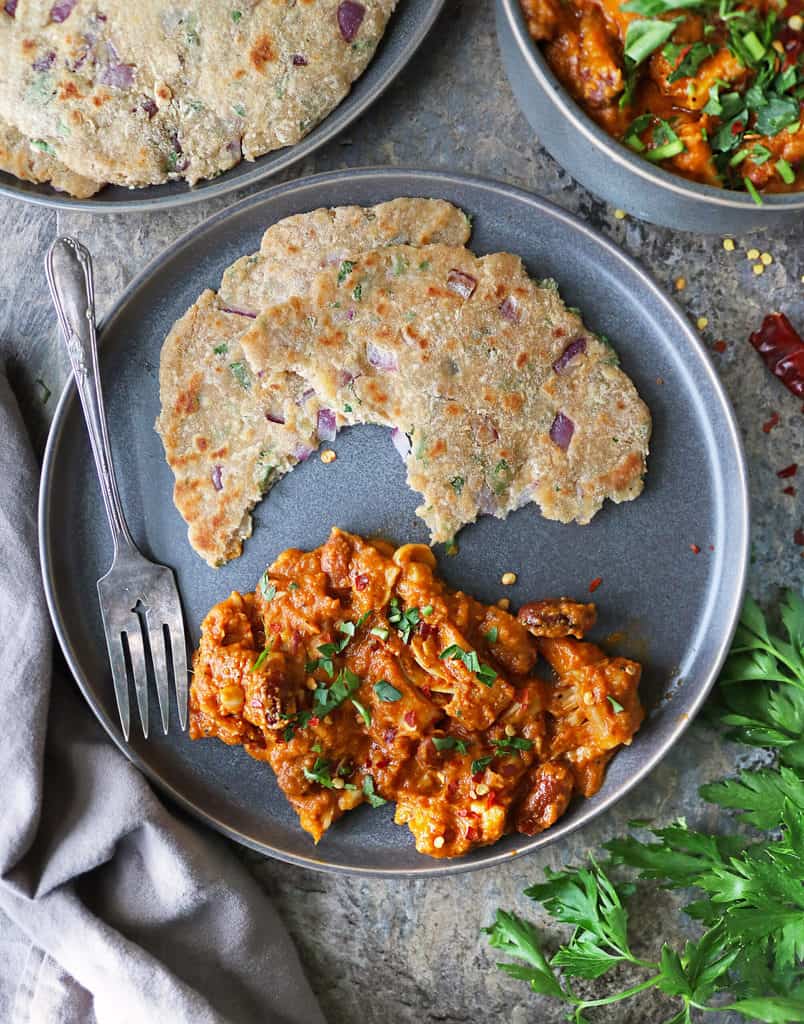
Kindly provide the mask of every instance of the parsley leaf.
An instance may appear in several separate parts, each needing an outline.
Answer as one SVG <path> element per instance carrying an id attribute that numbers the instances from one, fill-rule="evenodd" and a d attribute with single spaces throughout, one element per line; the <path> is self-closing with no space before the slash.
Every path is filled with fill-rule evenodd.
<path id="1" fill-rule="evenodd" d="M 402 693 L 390 683 L 385 680 L 379 680 L 373 687 L 374 692 L 380 701 L 387 703 L 396 702 L 402 699 Z"/>
<path id="2" fill-rule="evenodd" d="M 340 265 L 337 277 L 337 282 L 340 286 L 352 272 L 354 269 L 354 262 L 347 260 L 343 260 Z"/>
<path id="3" fill-rule="evenodd" d="M 486 769 L 493 759 L 493 755 L 487 755 L 472 761 L 471 768 L 471 774 L 474 775 L 481 773 Z"/>
<path id="4" fill-rule="evenodd" d="M 376 808 L 384 805 L 388 802 L 377 794 L 375 788 L 375 784 L 372 776 L 366 775 L 364 777 L 362 790 L 364 795 L 372 808 Z"/>
<path id="5" fill-rule="evenodd" d="M 490 741 L 495 748 L 496 754 L 512 753 L 518 750 L 530 750 L 533 746 L 533 742 L 523 737 L 519 737 L 515 736 L 511 737 L 506 737 L 499 739 Z"/>
<path id="6" fill-rule="evenodd" d="M 456 750 L 462 754 L 466 754 L 468 750 L 467 742 L 452 736 L 447 736 L 443 737 L 432 737 L 433 744 L 438 751 Z"/>
<path id="7" fill-rule="evenodd" d="M 420 612 L 418 608 L 414 607 L 407 610 L 403 610 L 397 597 L 393 597 L 390 602 L 390 608 L 388 618 L 390 623 L 396 627 L 404 643 L 409 643 L 412 632 L 418 624 L 420 620 Z"/>
<path id="8" fill-rule="evenodd" d="M 499 675 L 491 666 L 480 662 L 475 651 L 466 651 L 457 644 L 452 644 L 440 653 L 439 658 L 443 660 L 447 659 L 461 661 L 477 678 L 479 682 L 488 687 L 492 686 Z"/>

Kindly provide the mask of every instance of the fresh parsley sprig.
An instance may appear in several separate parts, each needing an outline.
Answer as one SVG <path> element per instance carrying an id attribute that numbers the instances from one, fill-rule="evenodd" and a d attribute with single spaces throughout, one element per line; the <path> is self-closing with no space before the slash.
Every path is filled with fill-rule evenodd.
<path id="1" fill-rule="evenodd" d="M 529 982 L 534 991 L 567 1002 L 575 1024 L 589 1020 L 587 1010 L 629 999 L 652 987 L 679 1001 L 678 1011 L 664 1024 L 691 1024 L 698 1012 L 733 1010 L 750 1020 L 779 1024 L 804 1021 L 804 684 L 804 599 L 789 592 L 780 607 L 786 639 L 772 633 L 757 603 L 748 598 L 720 683 L 721 719 L 735 738 L 750 745 L 775 748 L 780 763 L 702 787 L 701 794 L 708 802 L 739 811 L 744 822 L 769 833 L 760 839 L 739 833 L 719 835 L 691 830 L 683 820 L 648 830 L 648 839 L 633 833 L 605 844 L 613 865 L 670 889 L 693 889 L 697 898 L 683 909 L 706 929 L 699 939 L 677 950 L 665 942 L 656 960 L 639 960 L 629 946 L 627 911 L 623 901 L 635 888 L 631 882 L 615 884 L 607 868 L 592 860 L 589 867 L 547 873 L 547 880 L 526 889 L 526 895 L 540 902 L 556 920 L 575 926 L 572 936 L 548 961 L 535 928 L 517 915 L 500 910 L 489 932 L 491 945 L 516 959 L 498 966 L 512 976 Z M 597 999 L 583 999 L 573 989 L 573 979 L 596 979 L 623 962 L 646 971 L 648 976 L 631 987 Z M 644 830 L 648 822 L 631 822 L 633 830 Z"/>

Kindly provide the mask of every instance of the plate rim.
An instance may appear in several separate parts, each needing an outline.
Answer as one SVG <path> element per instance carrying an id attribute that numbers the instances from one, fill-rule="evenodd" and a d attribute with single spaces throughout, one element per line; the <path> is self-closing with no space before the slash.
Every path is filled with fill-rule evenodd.
<path id="1" fill-rule="evenodd" d="M 734 453 L 736 475 L 728 495 L 739 535 L 730 538 L 736 583 L 730 594 L 718 594 L 718 602 L 725 603 L 724 632 L 700 686 L 661 744 L 620 787 L 591 809 L 581 809 L 575 819 L 529 838 L 513 851 L 491 853 L 479 861 L 443 860 L 411 868 L 371 868 L 355 864 L 331 863 L 314 855 L 300 856 L 252 839 L 217 818 L 179 791 L 124 741 L 117 722 L 93 701 L 92 691 L 60 616 L 48 533 L 54 497 L 50 485 L 67 414 L 76 394 L 72 376 L 68 379 L 58 401 L 44 451 L 40 481 L 37 518 L 40 564 L 48 610 L 63 656 L 87 704 L 117 747 L 156 787 L 189 814 L 234 841 L 267 856 L 302 867 L 333 874 L 390 878 L 414 878 L 448 875 L 497 866 L 561 840 L 607 812 L 659 765 L 696 717 L 718 677 L 738 624 L 747 582 L 750 548 L 750 505 L 746 456 L 733 406 L 704 344 L 675 300 L 663 291 L 641 264 L 605 236 L 569 212 L 538 195 L 502 181 L 458 172 L 404 167 L 362 167 L 321 173 L 270 187 L 225 208 L 190 229 L 153 257 L 126 287 L 97 326 L 101 346 L 107 330 L 139 290 L 163 264 L 221 221 L 239 215 L 249 208 L 292 192 L 316 192 L 321 184 L 347 188 L 354 178 L 382 183 L 384 179 L 402 177 L 413 184 L 421 180 L 429 194 L 441 184 L 454 187 L 469 186 L 523 202 L 603 246 L 608 257 L 635 272 L 669 314 L 673 328 L 682 332 L 699 356 L 721 408 L 729 444 L 718 446 Z M 494 844 L 483 849 L 494 851 Z"/>
<path id="2" fill-rule="evenodd" d="M 14 185 L 12 172 L 1 172 L 13 181 L 6 183 L 0 176 L 0 196 L 51 209 L 106 214 L 145 212 L 183 207 L 208 199 L 213 199 L 237 190 L 251 187 L 286 171 L 334 140 L 370 109 L 397 79 L 420 49 L 445 7 L 447 0 L 423 0 L 428 4 L 427 13 L 418 23 L 408 42 L 395 57 L 376 83 L 362 98 L 354 99 L 353 91 L 378 58 L 377 51 L 359 77 L 351 83 L 349 92 L 309 134 L 295 144 L 262 154 L 254 163 L 273 154 L 277 159 L 268 170 L 255 166 L 238 176 L 229 178 L 226 171 L 217 179 L 207 179 L 199 190 L 188 186 L 185 191 L 172 195 L 104 202 L 93 198 L 79 199 L 59 194 L 50 195 L 25 189 L 21 185 L 48 187 L 48 183 L 22 182 Z M 378 47 L 380 53 L 388 44 L 393 32 L 393 20 L 404 0 L 398 0 Z M 130 190 L 135 196 L 139 189 L 135 188 Z M 249 161 L 241 160 L 239 166 Z"/>

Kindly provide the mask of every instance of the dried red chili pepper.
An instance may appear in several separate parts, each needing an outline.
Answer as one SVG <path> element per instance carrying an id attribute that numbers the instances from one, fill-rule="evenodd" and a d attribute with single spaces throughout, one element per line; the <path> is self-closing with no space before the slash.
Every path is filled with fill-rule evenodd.
<path id="1" fill-rule="evenodd" d="M 597 577 L 591 581 L 588 589 L 591 594 L 596 591 L 603 581 L 601 577 Z"/>
<path id="2" fill-rule="evenodd" d="M 796 475 L 798 466 L 795 462 L 777 472 L 777 476 L 783 479 L 792 477 Z"/>
<path id="3" fill-rule="evenodd" d="M 771 372 L 778 377 L 792 393 L 799 397 L 804 397 L 804 341 L 783 313 L 772 313 L 765 317 L 759 330 L 751 334 L 749 339 Z"/>

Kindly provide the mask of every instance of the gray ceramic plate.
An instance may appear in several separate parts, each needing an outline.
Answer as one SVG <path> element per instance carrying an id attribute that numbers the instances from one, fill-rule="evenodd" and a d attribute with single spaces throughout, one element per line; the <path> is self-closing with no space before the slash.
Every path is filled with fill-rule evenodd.
<path id="1" fill-rule="evenodd" d="M 607 507 L 586 527 L 546 522 L 531 505 L 502 522 L 488 517 L 461 532 L 458 556 L 438 558 L 443 577 L 489 601 L 508 594 L 516 604 L 542 595 L 588 595 L 589 582 L 600 576 L 598 637 L 624 632 L 619 648 L 646 662 L 642 695 L 653 711 L 632 746 L 616 755 L 602 789 L 593 799 L 577 802 L 555 828 L 531 840 L 517 834 L 457 862 L 437 862 L 416 854 L 408 829 L 392 825 L 392 808 L 360 808 L 332 829 L 317 847 L 299 828 L 268 767 L 216 741 L 191 742 L 183 733 L 160 736 L 152 700 L 151 739 L 121 742 L 94 585 L 111 560 L 110 541 L 74 389 L 68 388 L 60 401 L 45 456 L 40 507 L 41 552 L 49 604 L 62 649 L 89 703 L 113 739 L 142 770 L 180 804 L 231 837 L 270 855 L 316 868 L 384 874 L 445 873 L 498 862 L 558 840 L 618 800 L 660 760 L 698 710 L 717 672 L 735 626 L 743 591 L 749 535 L 745 467 L 732 411 L 701 343 L 680 312 L 634 262 L 584 224 L 537 197 L 504 185 L 446 174 L 379 169 L 325 175 L 274 188 L 222 212 L 169 248 L 131 284 L 103 323 L 101 364 L 122 495 L 133 535 L 148 555 L 175 567 L 194 641 L 204 613 L 233 589 L 252 589 L 267 563 L 288 546 L 312 547 L 324 542 L 331 525 L 401 541 L 426 541 L 424 525 L 413 515 L 419 499 L 405 484 L 403 466 L 385 429 L 364 427 L 344 432 L 336 441 L 338 460 L 327 467 L 314 457 L 285 478 L 256 512 L 254 533 L 242 557 L 216 572 L 189 549 L 182 520 L 171 503 L 172 479 L 153 425 L 158 409 L 158 361 L 164 335 L 205 286 L 216 287 L 224 268 L 240 255 L 257 249 L 263 228 L 280 218 L 324 205 L 369 204 L 402 195 L 446 198 L 474 215 L 473 247 L 478 254 L 505 248 L 522 255 L 534 276 L 556 278 L 567 303 L 581 307 L 591 327 L 611 338 L 654 415 L 654 430 L 646 491 L 636 502 Z M 501 588 L 499 575 L 510 569 L 520 574 L 516 587 Z"/>
<path id="2" fill-rule="evenodd" d="M 109 185 L 87 201 L 74 199 L 48 185 L 25 182 L 0 170 L 0 193 L 37 204 L 67 209 L 114 213 L 179 206 L 221 195 L 262 182 L 299 162 L 333 139 L 366 111 L 371 104 L 384 92 L 407 65 L 429 32 L 443 7 L 445 0 L 398 0 L 398 5 L 373 60 L 342 103 L 309 134 L 296 145 L 268 153 L 252 162 L 243 161 L 218 178 L 200 182 L 193 189 L 180 181 L 134 190 Z"/>

